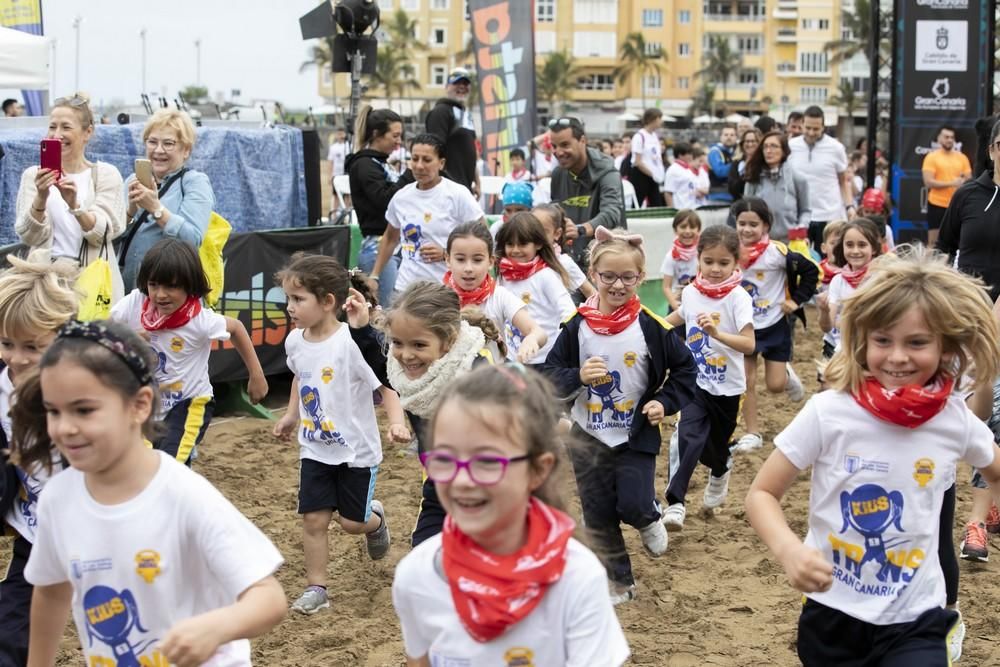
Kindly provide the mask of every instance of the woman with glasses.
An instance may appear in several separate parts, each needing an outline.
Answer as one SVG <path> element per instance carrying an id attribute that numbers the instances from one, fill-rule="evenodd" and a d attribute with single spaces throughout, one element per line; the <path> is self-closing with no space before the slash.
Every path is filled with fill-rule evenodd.
<path id="1" fill-rule="evenodd" d="M 733 161 L 736 165 L 735 169 L 730 169 L 728 180 L 728 187 L 734 201 L 743 197 L 745 179 L 745 169 L 749 160 L 758 149 L 761 137 L 760 131 L 755 128 L 750 128 L 741 133 L 737 151 Z"/>
<path id="2" fill-rule="evenodd" d="M 143 131 L 146 154 L 151 163 L 155 187 L 146 187 L 134 174 L 127 179 L 129 227 L 125 234 L 120 250 L 123 262 L 122 276 L 126 290 L 134 290 L 136 277 L 144 255 L 156 243 L 165 238 L 175 238 L 188 242 L 196 248 L 200 246 L 215 204 L 215 196 L 209 179 L 204 173 L 190 169 L 186 165 L 196 140 L 194 124 L 186 113 L 170 109 L 160 109 L 149 118 Z"/>
<path id="3" fill-rule="evenodd" d="M 759 197 L 765 201 L 773 219 L 769 234 L 771 239 L 785 242 L 806 238 L 811 216 L 808 183 L 803 176 L 793 173 L 786 163 L 790 152 L 787 140 L 781 132 L 773 131 L 763 136 L 760 149 L 754 152 L 747 161 L 744 173 L 745 182 L 742 197 Z"/>
<path id="4" fill-rule="evenodd" d="M 83 268 L 102 255 L 108 259 L 112 267 L 113 286 L 112 301 L 118 301 L 124 293 L 111 242 L 122 233 L 125 223 L 122 176 L 114 166 L 103 162 L 89 162 L 85 156 L 85 149 L 94 132 L 94 117 L 85 96 L 77 95 L 56 99 L 51 109 L 47 137 L 61 143 L 61 171 L 31 166 L 22 175 L 17 198 L 15 232 L 29 248 L 49 248 L 53 260 L 63 259 L 79 263 Z"/>

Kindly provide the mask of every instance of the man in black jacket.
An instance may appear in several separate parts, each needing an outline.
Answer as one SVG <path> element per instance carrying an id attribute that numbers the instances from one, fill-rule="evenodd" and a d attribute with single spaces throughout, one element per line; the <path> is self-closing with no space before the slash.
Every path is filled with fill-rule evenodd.
<path id="1" fill-rule="evenodd" d="M 477 156 L 476 145 L 476 133 L 471 113 L 465 106 L 471 87 L 471 78 L 467 69 L 455 68 L 449 76 L 446 87 L 446 96 L 438 100 L 426 119 L 426 131 L 438 137 L 445 144 L 445 175 L 452 180 L 465 186 L 476 196 L 479 192 L 479 177 L 476 167 Z"/>

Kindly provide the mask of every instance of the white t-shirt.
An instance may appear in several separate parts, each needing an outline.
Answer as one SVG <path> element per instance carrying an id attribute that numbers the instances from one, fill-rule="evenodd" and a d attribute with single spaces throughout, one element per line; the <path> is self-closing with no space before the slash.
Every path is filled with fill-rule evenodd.
<path id="1" fill-rule="evenodd" d="M 663 183 L 665 171 L 662 158 L 660 141 L 657 135 L 643 128 L 634 134 L 631 141 L 631 152 L 633 156 L 633 166 L 635 166 L 636 155 L 641 155 L 643 164 L 651 171 L 653 180 L 658 183 Z"/>
<path id="2" fill-rule="evenodd" d="M 536 364 L 544 362 L 548 353 L 554 345 L 561 323 L 575 311 L 575 307 L 567 289 L 559 275 L 547 266 L 526 279 L 521 281 L 506 281 L 501 278 L 500 283 L 528 306 L 529 314 L 548 336 L 547 343 L 529 363 Z M 524 335 L 510 322 L 505 332 L 505 338 L 508 348 L 508 359 L 516 360 L 516 354 Z"/>
<path id="3" fill-rule="evenodd" d="M 225 317 L 204 307 L 199 314 L 181 327 L 148 332 L 150 345 L 159 358 L 156 375 L 161 397 L 161 406 L 163 415 L 179 402 L 201 396 L 213 396 L 208 367 L 212 341 L 230 339 Z M 136 288 L 112 308 L 110 319 L 120 322 L 137 331 L 142 330 L 141 317 L 143 301 L 147 298 Z"/>
<path id="4" fill-rule="evenodd" d="M 631 425 L 635 419 L 646 419 L 643 415 L 637 412 L 638 405 L 647 388 L 648 379 L 649 351 L 638 318 L 621 332 L 614 335 L 601 335 L 594 332 L 586 322 L 581 323 L 579 330 L 580 363 L 595 356 L 605 359 L 608 371 L 604 377 L 585 387 L 586 391 L 579 393 L 571 409 L 572 420 L 591 436 L 613 448 L 628 442 Z"/>
<path id="5" fill-rule="evenodd" d="M 679 314 L 684 318 L 686 329 L 686 343 L 693 356 L 698 368 L 697 385 L 710 394 L 720 396 L 736 396 L 745 392 L 746 380 L 743 354 L 718 340 L 710 338 L 696 323 L 699 314 L 710 313 L 717 322 L 718 329 L 724 333 L 737 334 L 747 325 L 753 323 L 753 305 L 750 297 L 744 289 L 735 288 L 721 299 L 712 299 L 704 295 L 692 284 L 683 289 Z"/>
<path id="6" fill-rule="evenodd" d="M 284 560 L 272 543 L 204 478 L 160 451 L 160 466 L 150 483 L 136 497 L 115 506 L 96 503 L 86 488 L 84 473 L 71 468 L 50 480 L 39 506 L 40 529 L 24 575 L 36 587 L 70 582 L 73 590 L 72 611 L 87 664 L 167 664 L 158 644 L 178 621 L 233 604 L 247 588 L 273 574 Z M 206 664 L 215 667 L 249 666 L 251 662 L 250 641 L 241 639 L 221 646 Z"/>
<path id="7" fill-rule="evenodd" d="M 804 135 L 789 140 L 790 154 L 787 161 L 789 167 L 809 183 L 809 200 L 812 220 L 828 222 L 847 219 L 840 183 L 840 176 L 847 168 L 848 162 L 844 146 L 837 140 L 824 134 L 821 139 L 811 146 L 805 140 Z"/>
<path id="8" fill-rule="evenodd" d="M 827 292 L 827 299 L 831 307 L 839 304 L 856 291 L 839 273 L 830 282 Z M 839 349 L 841 340 L 840 331 L 838 325 L 840 317 L 839 308 L 831 331 L 824 333 L 823 340 L 833 345 L 835 349 Z"/>
<path id="9" fill-rule="evenodd" d="M 754 329 L 760 330 L 775 324 L 784 317 L 781 307 L 786 295 L 787 269 L 786 257 L 773 242 L 749 268 L 743 270 L 743 287 L 751 296 L 753 304 Z"/>
<path id="10" fill-rule="evenodd" d="M 483 211 L 468 189 L 443 177 L 439 184 L 428 190 L 418 189 L 416 183 L 407 184 L 393 196 L 386 211 L 386 219 L 389 224 L 400 230 L 400 238 L 402 257 L 394 289 L 400 292 L 414 281 L 425 280 L 440 283 L 448 269 L 444 261 L 429 263 L 423 261 L 419 252 L 422 245 L 429 242 L 445 248 L 449 234 L 456 227 L 464 223 L 479 220 L 484 217 Z"/>
<path id="11" fill-rule="evenodd" d="M 570 287 L 576 291 L 587 282 L 587 277 L 579 266 L 569 254 L 560 252 L 557 256 L 561 264 L 568 274 L 570 281 Z"/>
<path id="12" fill-rule="evenodd" d="M 698 185 L 698 176 L 688 168 L 673 162 L 666 171 L 662 190 L 673 195 L 673 208 L 678 209 L 697 208 L 697 196 L 696 189 Z"/>
<path id="13" fill-rule="evenodd" d="M 360 350 L 351 338 L 348 326 L 342 323 L 336 332 L 323 341 L 313 342 L 306 340 L 301 329 L 295 329 L 286 337 L 285 346 L 288 366 L 298 381 L 300 426 L 298 433 L 301 459 L 309 459 L 330 465 L 348 464 L 352 468 L 376 467 L 382 460 L 381 438 L 376 419 L 372 392 L 382 385 L 364 359 Z"/>
<path id="14" fill-rule="evenodd" d="M 525 618 L 494 640 L 482 643 L 475 641 L 461 624 L 440 561 L 441 535 L 435 535 L 412 550 L 397 564 L 392 587 L 393 603 L 400 621 L 406 655 L 412 658 L 428 656 L 431 665 L 438 667 L 474 667 L 490 665 L 521 665 L 581 667 L 618 667 L 629 657 L 629 649 L 608 595 L 606 570 L 596 556 L 574 539 L 570 538 L 565 569 L 560 580 L 547 589 L 537 607 Z"/>
<path id="15" fill-rule="evenodd" d="M 668 247 L 661 268 L 661 274 L 663 277 L 670 276 L 673 280 L 672 289 L 675 293 L 679 293 L 697 276 L 698 268 L 698 260 L 696 255 L 689 260 L 677 260 L 673 258 L 671 248 Z"/>
<path id="16" fill-rule="evenodd" d="M 327 160 L 331 162 L 331 170 L 332 176 L 344 175 L 344 170 L 346 157 L 350 150 L 348 142 L 340 142 L 332 141 L 329 146 Z"/>
<path id="17" fill-rule="evenodd" d="M 534 153 L 533 163 L 535 175 L 538 180 L 546 177 L 551 176 L 553 170 L 559 164 L 553 153 L 547 157 L 544 152 L 539 150 Z"/>
<path id="18" fill-rule="evenodd" d="M 46 201 L 46 214 L 53 226 L 51 254 L 52 258 L 67 257 L 76 260 L 79 256 L 83 237 L 83 233 L 78 220 L 71 213 L 59 190 L 54 185 L 49 187 L 49 195 Z M 89 167 L 76 174 L 65 173 L 63 177 L 73 182 L 76 187 L 78 207 L 85 208 L 95 198 L 91 168 Z"/>
<path id="19" fill-rule="evenodd" d="M 911 429 L 882 421 L 860 406 L 849 393 L 828 391 L 813 396 L 788 427 L 774 439 L 776 446 L 800 471 L 812 466 L 807 545 L 818 549 L 833 566 L 833 585 L 828 592 L 806 594 L 811 599 L 863 621 L 879 625 L 910 622 L 929 609 L 946 605 L 945 584 L 938 557 L 940 514 L 944 492 L 955 482 L 957 461 L 962 460 L 977 468 L 991 464 L 996 450 L 990 429 L 973 415 L 959 396 L 952 395 L 943 411 L 918 428 Z"/>
<path id="20" fill-rule="evenodd" d="M 702 207 L 709 203 L 709 197 L 706 193 L 710 190 L 711 184 L 708 167 L 701 166 L 695 179 L 696 183 L 695 202 L 694 208 Z"/>
<path id="21" fill-rule="evenodd" d="M 496 324 L 500 331 L 505 331 L 508 325 L 512 325 L 512 321 L 517 312 L 527 305 L 503 285 L 496 285 L 493 292 L 481 306 L 483 313 Z"/>

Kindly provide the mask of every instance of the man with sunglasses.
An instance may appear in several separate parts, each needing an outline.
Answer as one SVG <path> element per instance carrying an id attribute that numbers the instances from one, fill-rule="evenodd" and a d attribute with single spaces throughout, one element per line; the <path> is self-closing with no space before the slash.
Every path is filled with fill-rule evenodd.
<path id="1" fill-rule="evenodd" d="M 445 175 L 451 180 L 467 187 L 476 196 L 479 192 L 479 175 L 476 169 L 477 154 L 476 145 L 476 132 L 471 113 L 465 105 L 471 91 L 471 76 L 468 70 L 460 67 L 453 70 L 447 79 L 446 96 L 438 100 L 426 119 L 426 128 L 427 132 L 438 137 L 445 144 Z"/>
<path id="2" fill-rule="evenodd" d="M 549 123 L 549 136 L 558 165 L 553 171 L 551 181 L 551 199 L 562 206 L 568 219 L 575 223 L 566 227 L 567 249 L 577 264 L 586 271 L 586 249 L 592 239 L 595 229 L 602 225 L 607 228 L 626 227 L 624 199 L 620 173 L 615 167 L 613 159 L 588 146 L 583 126 L 579 119 L 571 117 L 553 118 Z"/>

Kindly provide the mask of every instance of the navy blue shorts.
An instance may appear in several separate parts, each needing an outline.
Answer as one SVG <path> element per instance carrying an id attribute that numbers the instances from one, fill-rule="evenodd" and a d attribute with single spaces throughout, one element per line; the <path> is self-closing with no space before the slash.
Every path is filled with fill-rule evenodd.
<path id="1" fill-rule="evenodd" d="M 754 355 L 761 354 L 766 361 L 785 362 L 791 361 L 792 355 L 792 330 L 786 317 L 782 317 L 779 321 L 765 329 L 755 330 L 755 337 L 756 341 Z"/>
<path id="2" fill-rule="evenodd" d="M 298 508 L 298 513 L 303 514 L 326 510 L 337 511 L 342 518 L 364 524 L 371 518 L 371 502 L 373 498 L 378 466 L 357 468 L 345 464 L 331 465 L 308 459 L 300 459 L 300 482 Z"/>
<path id="3" fill-rule="evenodd" d="M 417 521 L 411 537 L 411 546 L 415 547 L 424 541 L 442 532 L 446 512 L 438 497 L 434 483 L 429 479 L 425 479 L 422 485 L 422 496 Z"/>
<path id="4" fill-rule="evenodd" d="M 215 403 L 212 396 L 200 396 L 176 403 L 162 419 L 163 434 L 154 441 L 154 448 L 165 452 L 189 466 L 197 444 L 201 442 L 213 416 Z"/>
<path id="5" fill-rule="evenodd" d="M 27 663 L 29 636 L 30 610 L 33 588 L 24 578 L 24 572 L 31 550 L 31 544 L 19 534 L 13 542 L 13 550 L 6 574 L 0 584 L 0 667 L 24 667 Z"/>

